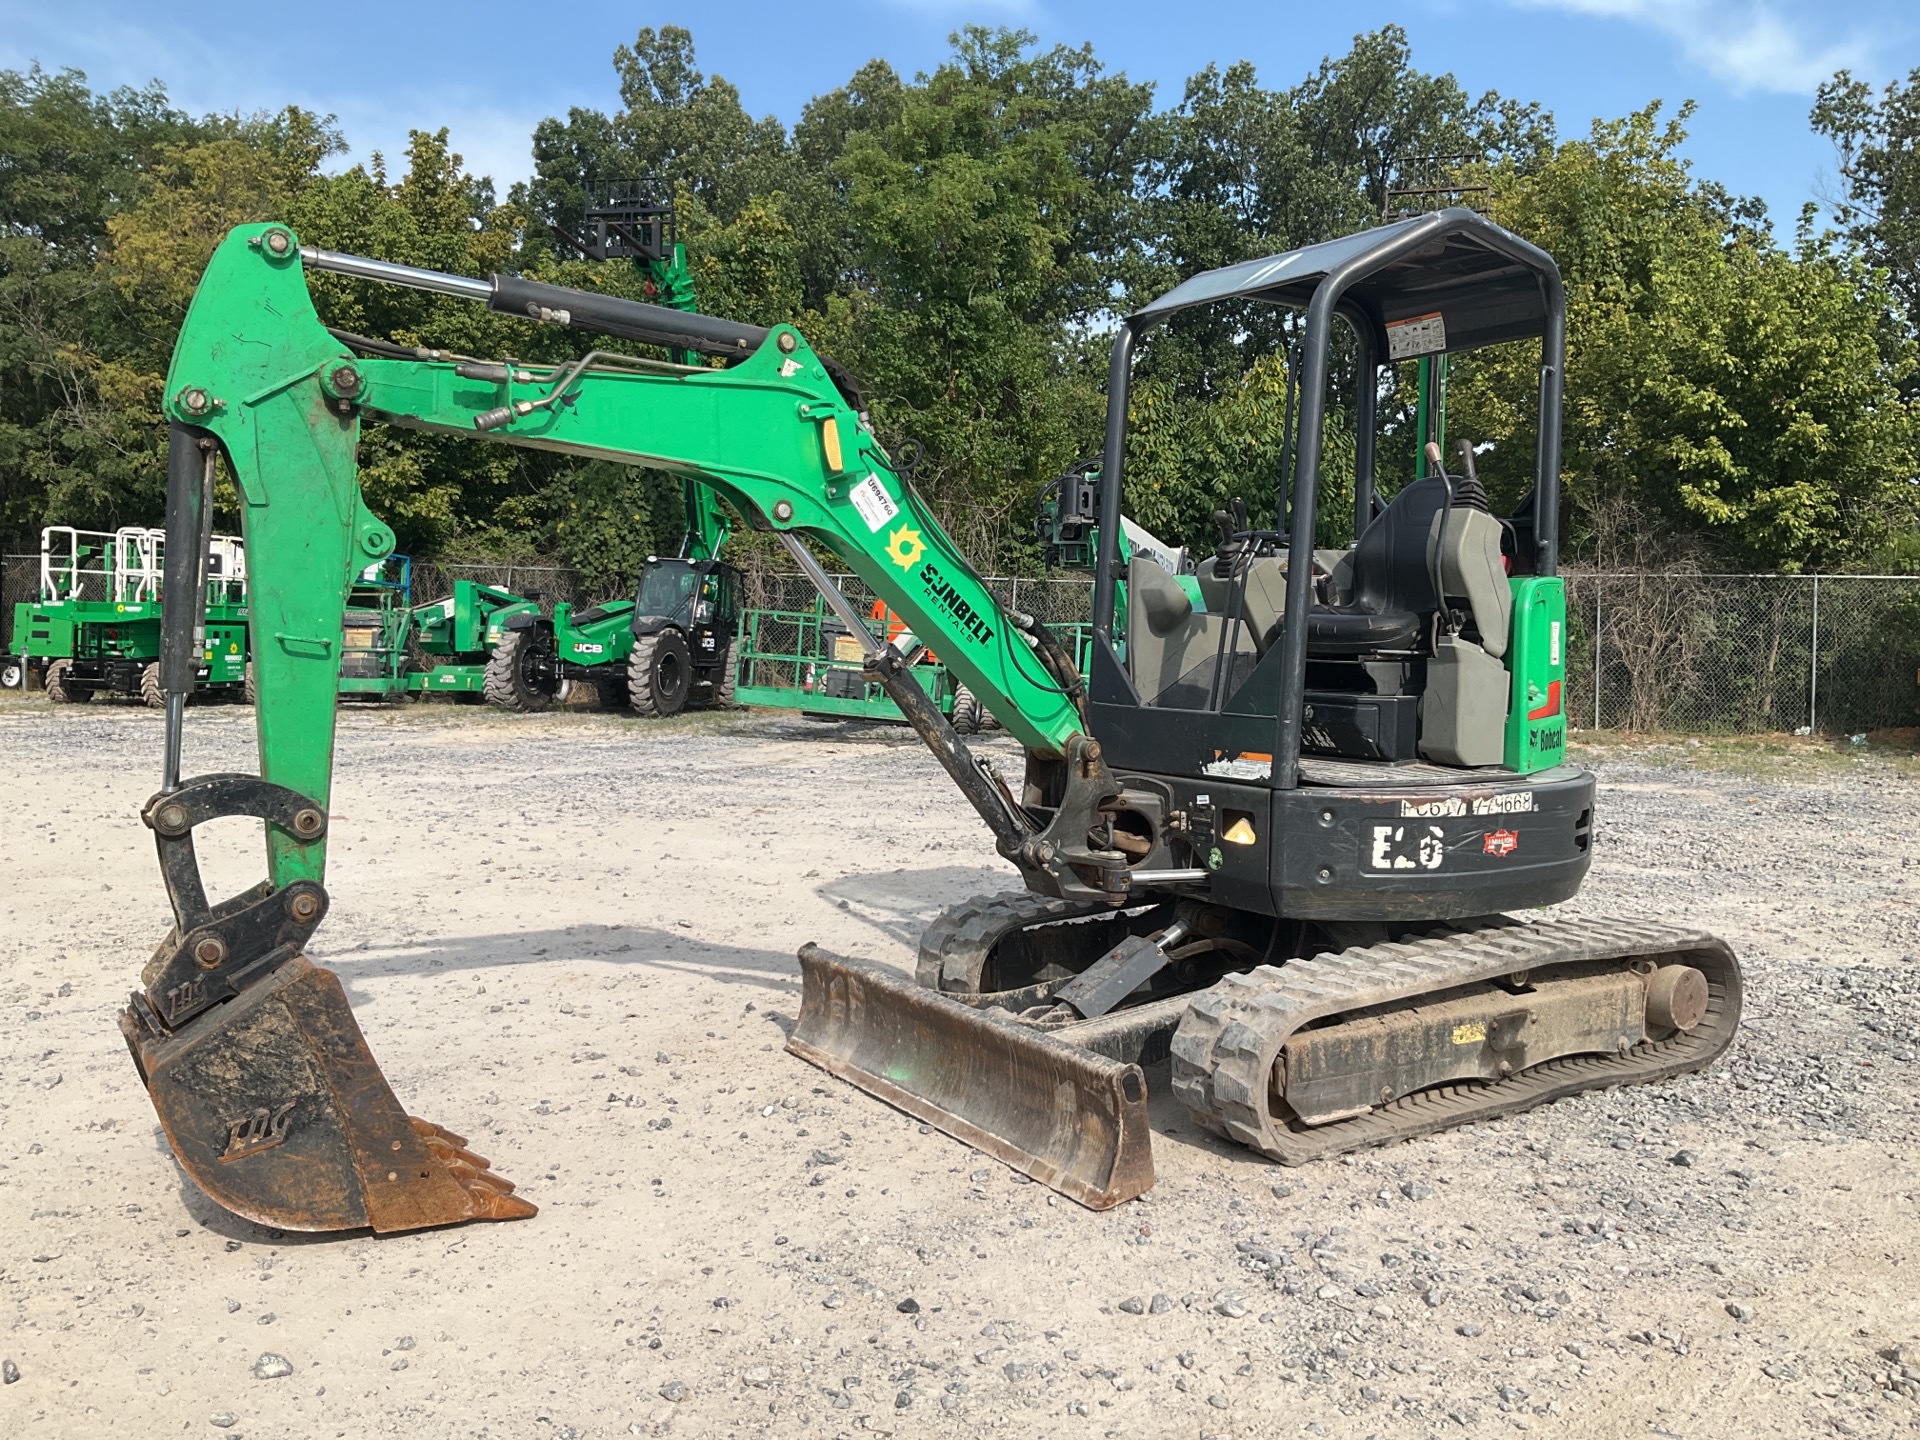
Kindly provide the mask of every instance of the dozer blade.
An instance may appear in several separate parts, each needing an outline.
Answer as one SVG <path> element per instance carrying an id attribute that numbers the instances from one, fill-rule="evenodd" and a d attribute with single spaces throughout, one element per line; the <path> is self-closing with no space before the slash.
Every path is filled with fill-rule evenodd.
<path id="1" fill-rule="evenodd" d="M 802 1008 L 788 1050 L 1093 1209 L 1106 1209 L 1146 1192 L 1154 1182 L 1144 1078 L 1139 1066 L 1095 1054 L 992 1009 L 971 1007 L 879 965 L 834 955 L 809 944 L 799 952 L 803 978 Z"/>
<path id="2" fill-rule="evenodd" d="M 370 1227 L 381 1233 L 484 1219 L 517 1219 L 537 1213 L 461 1137 L 404 1113 L 370 1053 L 336 976 L 298 955 L 269 976 L 167 1033 L 139 993 L 119 1020 L 178 1162 L 199 1187 L 224 1208 L 263 1225 L 297 1231 L 326 1231 Z"/>

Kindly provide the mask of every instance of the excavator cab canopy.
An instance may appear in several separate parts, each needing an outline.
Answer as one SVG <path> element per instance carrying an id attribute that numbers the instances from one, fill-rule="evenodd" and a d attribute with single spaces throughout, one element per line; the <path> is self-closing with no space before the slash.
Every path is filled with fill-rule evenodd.
<path id="1" fill-rule="evenodd" d="M 1558 268 L 1549 255 L 1470 209 L 1448 208 L 1350 236 L 1196 275 L 1124 320 L 1112 350 L 1093 615 L 1096 643 L 1092 677 L 1095 708 L 1119 732 L 1148 722 L 1121 713 L 1156 704 L 1220 711 L 1238 686 L 1241 668 L 1265 658 L 1261 711 L 1277 716 L 1270 773 L 1276 789 L 1296 786 L 1310 661 L 1365 671 L 1361 707 L 1396 708 L 1394 755 L 1412 744 L 1426 640 L 1448 584 L 1430 535 L 1437 524 L 1442 543 L 1462 528 L 1434 518 L 1461 503 L 1447 475 L 1410 476 L 1391 507 L 1378 503 L 1375 467 L 1382 366 L 1513 341 L 1539 340 L 1540 355 L 1534 489 L 1512 517 L 1470 524 L 1500 538 L 1501 566 L 1515 576 L 1551 577 L 1557 573 L 1561 401 L 1565 346 L 1565 299 Z M 1188 309 L 1248 300 L 1303 311 L 1287 379 L 1299 394 L 1291 438 L 1295 455 L 1277 498 L 1278 528 L 1223 535 L 1222 544 L 1274 556 L 1261 579 L 1254 657 L 1233 658 L 1244 594 L 1232 592 L 1218 645 L 1204 643 L 1212 632 L 1169 591 L 1160 596 L 1160 616 L 1130 640 L 1124 667 L 1117 649 L 1117 587 L 1129 575 L 1119 553 L 1131 367 L 1139 337 Z M 1351 600 L 1316 603 L 1320 468 L 1336 318 L 1347 325 L 1358 343 L 1350 409 L 1355 437 Z M 1486 585 L 1487 653 L 1495 661 L 1506 641 L 1505 577 Z M 1373 656 L 1404 657 L 1404 679 L 1385 685 Z M 1313 559 L 1289 567 L 1281 554 Z"/>
<path id="2" fill-rule="evenodd" d="M 1549 257 L 1470 210 L 1450 209 L 1258 260 L 1247 261 L 1194 276 L 1142 308 L 1128 323 L 1141 329 L 1161 323 L 1180 311 L 1235 299 L 1250 299 L 1290 308 L 1307 308 L 1328 277 L 1347 276 L 1340 293 L 1343 314 L 1358 328 L 1370 329 L 1376 355 L 1390 359 L 1471 349 L 1545 334 L 1552 318 L 1563 309 L 1559 274 Z M 1442 323 L 1406 328 L 1437 315 Z"/>

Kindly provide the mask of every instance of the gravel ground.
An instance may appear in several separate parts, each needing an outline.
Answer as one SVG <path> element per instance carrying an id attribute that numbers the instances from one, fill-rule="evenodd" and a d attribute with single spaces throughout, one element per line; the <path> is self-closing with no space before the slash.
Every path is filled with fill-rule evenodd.
<path id="1" fill-rule="evenodd" d="M 340 973 L 384 1070 L 409 1108 L 463 1133 L 543 1209 L 534 1221 L 385 1238 L 284 1236 L 226 1216 L 183 1181 L 114 1028 L 114 1014 L 165 923 L 165 901 L 138 809 L 158 772 L 158 717 L 117 706 L 65 711 L 13 697 L 0 702 L 0 876 L 0 1435 L 530 1436 L 755 1435 L 1382 1436 L 1885 1436 L 1920 1429 L 1919 913 L 1909 875 L 1920 855 L 1911 767 L 1883 756 L 1755 758 L 1747 771 L 1712 768 L 1715 747 L 1599 751 L 1602 829 L 1590 886 L 1569 909 L 1686 918 L 1727 936 L 1749 971 L 1745 1030 L 1715 1070 L 1655 1087 L 1577 1098 L 1511 1120 L 1289 1172 L 1197 1133 L 1163 1093 L 1153 1101 L 1158 1186 L 1140 1201 L 1095 1216 L 788 1056 L 779 1048 L 799 1000 L 795 949 L 806 940 L 907 966 L 918 929 L 939 906 L 1014 882 L 963 803 L 908 733 L 753 714 L 649 725 L 585 713 L 522 717 L 436 706 L 342 717 L 329 915 L 312 952 Z M 188 771 L 254 768 L 249 712 L 211 708 L 191 714 Z M 258 832 L 226 821 L 201 848 L 216 892 L 258 879 Z"/>

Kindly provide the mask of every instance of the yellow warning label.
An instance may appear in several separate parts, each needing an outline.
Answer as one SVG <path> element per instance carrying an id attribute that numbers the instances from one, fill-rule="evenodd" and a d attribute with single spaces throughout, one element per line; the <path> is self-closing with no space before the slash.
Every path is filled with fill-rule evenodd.
<path id="1" fill-rule="evenodd" d="M 1486 1037 L 1486 1025 L 1482 1022 L 1469 1022 L 1455 1026 L 1452 1032 L 1452 1044 L 1463 1045 L 1483 1042 Z"/>

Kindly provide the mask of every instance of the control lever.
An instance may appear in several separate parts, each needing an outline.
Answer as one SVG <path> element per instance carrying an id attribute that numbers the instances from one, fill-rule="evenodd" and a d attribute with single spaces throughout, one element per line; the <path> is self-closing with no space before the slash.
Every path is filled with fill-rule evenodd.
<path id="1" fill-rule="evenodd" d="M 1449 636 L 1457 634 L 1460 627 L 1446 603 L 1442 559 L 1451 512 L 1455 502 L 1454 480 L 1445 472 L 1441 447 L 1436 441 L 1429 440 L 1423 447 L 1434 478 L 1439 479 L 1445 490 L 1445 503 L 1438 513 L 1439 521 L 1430 540 L 1428 554 L 1430 578 L 1440 624 Z"/>

